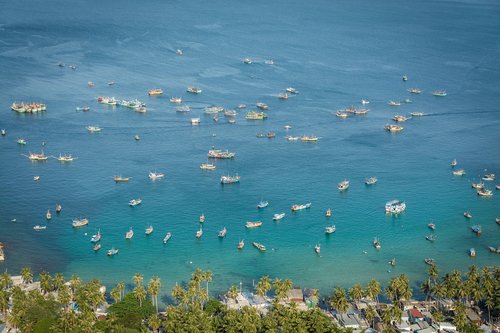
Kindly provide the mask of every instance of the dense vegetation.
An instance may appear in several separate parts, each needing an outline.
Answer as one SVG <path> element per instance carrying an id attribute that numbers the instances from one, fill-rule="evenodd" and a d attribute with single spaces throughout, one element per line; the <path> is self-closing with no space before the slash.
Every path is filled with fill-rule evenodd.
<path id="1" fill-rule="evenodd" d="M 60 273 L 51 276 L 46 271 L 39 274 L 40 288 L 27 291 L 18 286 L 13 287 L 11 277 L 6 273 L 0 274 L 0 311 L 9 326 L 17 328 L 22 332 L 72 332 L 120 332 L 127 333 L 165 330 L 169 332 L 344 332 L 319 308 L 299 312 L 295 303 L 282 302 L 293 285 L 290 280 L 271 279 L 267 276 L 262 277 L 255 286 L 255 294 L 263 296 L 271 291 L 275 294 L 267 315 L 261 315 L 255 308 L 246 307 L 241 310 L 230 309 L 217 300 L 208 298 L 208 286 L 213 274 L 197 269 L 185 286 L 176 285 L 170 293 L 176 304 L 167 306 L 164 312 L 158 313 L 158 298 L 161 288 L 161 280 L 154 276 L 145 287 L 142 275 L 137 274 L 133 276 L 134 289 L 126 294 L 126 283 L 120 282 L 109 293 L 114 303 L 109 307 L 107 318 L 96 317 L 96 309 L 106 301 L 99 282 L 94 280 L 84 283 L 76 276 L 72 276 L 67 282 Z M 420 288 L 427 296 L 440 302 L 444 299 L 453 300 L 453 311 L 444 312 L 434 309 L 433 316 L 438 322 L 451 317 L 461 332 L 476 332 L 477 328 L 468 322 L 465 313 L 467 306 L 477 305 L 487 311 L 489 317 L 498 317 L 500 312 L 500 268 L 485 268 L 480 271 L 472 265 L 466 274 L 454 271 L 440 278 L 436 266 L 430 266 L 427 279 Z M 365 318 L 373 324 L 377 320 L 386 323 L 385 333 L 395 331 L 392 324 L 401 320 L 403 313 L 401 301 L 411 298 L 413 293 L 408 278 L 403 274 L 392 279 L 384 290 L 376 280 L 370 281 L 366 287 L 356 284 L 348 290 L 337 286 L 330 297 L 325 297 L 325 305 L 344 313 L 351 302 L 366 298 L 376 301 L 377 306 L 369 306 L 364 313 Z M 29 268 L 24 268 L 21 273 L 24 287 L 33 282 L 33 274 Z M 227 291 L 226 297 L 235 299 L 239 293 L 235 285 Z M 379 295 L 391 302 L 388 306 L 378 307 Z"/>

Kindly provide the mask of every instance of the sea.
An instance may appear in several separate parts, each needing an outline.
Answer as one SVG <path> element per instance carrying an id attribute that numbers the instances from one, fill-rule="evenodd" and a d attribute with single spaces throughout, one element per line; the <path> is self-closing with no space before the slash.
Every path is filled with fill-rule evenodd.
<path id="1" fill-rule="evenodd" d="M 500 191 L 494 190 L 499 181 L 484 181 L 494 196 L 480 198 L 470 184 L 489 172 L 500 176 L 500 5 L 497 0 L 419 1 L 390 0 L 286 1 L 174 1 L 21 0 L 0 2 L 0 127 L 8 131 L 0 140 L 0 238 L 7 256 L 0 269 L 16 276 L 25 265 L 38 272 L 76 274 L 85 280 L 97 278 L 110 287 L 122 280 L 131 285 L 134 273 L 160 277 L 164 296 L 177 283 L 185 283 L 197 267 L 214 273 L 209 292 L 218 296 L 233 285 L 249 291 L 262 275 L 291 279 L 296 286 L 317 288 L 327 296 L 335 286 L 347 287 L 376 278 L 384 285 L 394 276 L 407 274 L 416 290 L 428 273 L 424 258 L 434 258 L 441 273 L 477 266 L 499 266 L 500 255 L 489 252 L 487 246 L 500 247 Z M 147 113 L 97 103 L 98 96 L 143 100 L 147 106 Z M 213 161 L 218 169 L 207 172 L 200 169 L 212 147 L 237 153 L 234 159 Z M 13 102 L 45 102 L 48 111 L 35 114 L 20 114 L 9 110 Z M 240 103 L 248 106 L 238 111 L 234 124 L 220 113 L 217 123 L 203 108 L 215 105 L 234 110 Z M 408 115 L 412 112 L 424 112 L 426 116 L 409 118 L 400 134 L 383 130 L 395 114 Z M 48 155 L 71 154 L 78 159 L 66 164 L 50 157 L 45 163 L 28 160 L 29 151 Z M 361 99 L 369 100 L 367 115 L 336 118 L 335 111 L 351 106 L 362 108 Z M 385 215 L 384 204 L 394 198 L 406 202 L 407 210 L 397 216 Z M 257 102 L 268 103 L 267 120 L 245 120 L 246 112 L 255 111 Z M 179 95 L 192 111 L 180 114 L 168 99 Z M 286 136 L 317 135 L 318 142 L 287 141 Z M 94 252 L 89 238 L 100 229 L 102 250 Z M 240 175 L 240 184 L 220 185 L 221 175 Z M 454 177 L 450 163 L 455 158 L 466 174 Z M 300 91 L 281 101 L 277 96 L 290 86 Z M 311 208 L 292 214 L 291 205 L 312 202 Z M 88 227 L 72 228 L 72 219 L 89 218 Z M 201 239 L 195 237 L 201 213 L 206 216 Z M 163 172 L 166 178 L 152 182 L 147 176 L 150 171 Z M 339 192 L 336 185 L 345 178 L 351 182 L 347 191 Z M 263 221 L 261 228 L 246 229 L 246 221 Z M 186 93 L 189 84 L 203 89 L 200 95 Z M 161 87 L 165 94 L 151 98 L 146 92 Z M 128 183 L 114 183 L 113 176 L 132 177 Z M 376 176 L 379 183 L 366 187 L 364 178 Z M 252 246 L 253 241 L 265 244 L 267 252 L 260 252 Z M 141 197 L 143 204 L 130 208 L 128 200 Z M 101 133 L 88 133 L 86 126 L 101 126 Z M 336 233 L 326 236 L 324 228 L 334 223 Z M 287 213 L 282 221 L 272 221 L 273 213 Z M 470 230 L 477 223 L 483 228 L 479 237 Z M 258 138 L 256 134 L 274 132 L 276 138 Z M 120 251 L 112 258 L 105 254 L 112 246 Z M 263 199 L 270 203 L 264 210 L 255 207 Z M 221 240 L 216 234 L 225 226 L 228 234 Z M 125 233 L 132 227 L 136 235 L 125 241 Z M 446 90 L 445 98 L 432 95 L 436 90 Z M 33 231 L 35 224 L 48 226 L 45 231 Z M 191 118 L 201 118 L 200 126 L 191 126 Z M 383 247 L 377 251 L 372 244 L 376 237 Z M 421 88 L 422 94 L 409 94 L 409 88 Z M 167 231 L 173 235 L 166 245 L 162 242 Z M 389 101 L 406 101 L 399 106 L 388 106 Z M 48 222 L 44 216 L 49 208 L 54 216 Z M 145 228 L 152 225 L 155 232 L 146 236 Z M 469 248 L 476 248 L 476 258 L 469 257 Z M 59 215 L 53 210 L 59 202 L 63 208 Z M 20 137 L 27 141 L 26 146 L 15 143 Z M 322 247 L 318 256 L 313 249 L 317 243 Z M 324 214 L 329 207 L 333 213 L 329 220 Z M 90 112 L 75 111 L 88 105 Z M 247 245 L 237 251 L 240 239 Z M 426 224 L 436 223 L 433 233 Z M 434 233 L 433 243 L 424 236 Z M 474 218 L 463 218 L 468 210 Z M 395 268 L 387 263 L 395 257 Z"/>

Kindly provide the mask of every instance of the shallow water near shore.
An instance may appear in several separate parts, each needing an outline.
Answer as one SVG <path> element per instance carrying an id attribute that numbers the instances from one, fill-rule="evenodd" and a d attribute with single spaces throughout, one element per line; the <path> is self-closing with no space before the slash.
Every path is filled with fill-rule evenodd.
<path id="1" fill-rule="evenodd" d="M 210 288 L 214 295 L 242 282 L 245 290 L 262 275 L 292 279 L 298 287 L 317 287 L 327 294 L 337 285 L 346 286 L 376 278 L 383 283 L 402 272 L 408 274 L 415 288 L 426 276 L 425 258 L 434 257 L 442 273 L 471 266 L 499 265 L 500 255 L 489 253 L 486 246 L 499 246 L 500 191 L 493 190 L 498 181 L 484 183 L 495 192 L 492 198 L 479 198 L 469 184 L 489 172 L 500 175 L 500 73 L 498 36 L 500 5 L 494 1 L 435 1 L 403 2 L 388 0 L 374 4 L 368 1 L 273 2 L 229 3 L 221 1 L 161 2 L 138 3 L 123 0 L 116 8 L 111 3 L 88 1 L 38 3 L 34 1 L 0 3 L 0 128 L 7 128 L 7 135 L 0 138 L 0 241 L 5 244 L 6 260 L 0 267 L 15 275 L 24 266 L 88 278 L 97 277 L 110 286 L 121 280 L 130 282 L 133 274 L 141 271 L 146 281 L 155 274 L 162 279 L 164 294 L 177 282 L 186 281 L 197 266 L 215 273 Z M 146 114 L 96 103 L 96 96 L 143 100 L 149 108 Z M 217 123 L 203 113 L 204 106 L 219 105 L 230 108 L 245 102 L 249 109 L 239 111 L 234 125 L 221 116 Z M 205 172 L 199 168 L 211 146 L 236 152 L 236 159 L 216 161 L 217 171 Z M 46 103 L 49 111 L 37 115 L 12 113 L 9 105 L 15 101 L 40 101 Z M 420 110 L 428 115 L 404 122 L 402 133 L 390 134 L 382 129 L 395 114 L 406 114 Z M 53 159 L 40 163 L 30 162 L 24 155 L 42 150 L 49 156 L 68 152 L 79 158 L 65 165 Z M 370 100 L 368 115 L 342 119 L 335 116 L 335 111 L 358 103 L 363 98 Z M 246 121 L 244 116 L 259 101 L 269 104 L 267 121 Z M 384 203 L 395 198 L 406 201 L 407 211 L 396 218 L 384 214 Z M 179 95 L 193 110 L 187 114 L 176 113 L 168 98 Z M 317 143 L 288 142 L 285 135 L 315 135 L 321 138 Z M 239 173 L 242 183 L 221 186 L 219 176 Z M 291 85 L 301 92 L 285 101 L 277 99 L 278 93 Z M 94 254 L 90 238 L 100 228 L 102 249 Z M 467 174 L 462 177 L 453 176 L 450 161 L 455 158 Z M 207 215 L 202 239 L 195 239 L 200 213 Z M 77 230 L 71 227 L 71 220 L 87 216 L 90 225 Z M 312 208 L 294 214 L 289 210 L 292 204 L 312 202 Z M 435 243 L 425 240 L 431 219 L 437 226 Z M 152 183 L 148 178 L 148 171 L 165 172 L 166 178 Z M 243 226 L 247 220 L 263 220 L 263 226 L 250 231 Z M 147 97 L 147 90 L 160 86 L 166 93 L 161 97 Z M 388 101 L 411 98 L 413 103 L 390 108 Z M 204 89 L 201 95 L 190 95 L 184 91 L 189 84 Z M 337 183 L 347 178 L 352 183 L 347 191 L 339 193 Z M 262 254 L 250 245 L 253 240 L 265 244 L 268 250 Z M 114 184 L 113 175 L 133 177 L 129 183 Z M 85 126 L 101 125 L 102 133 L 88 134 Z M 366 186 L 363 180 L 371 175 L 380 179 L 376 185 Z M 256 138 L 257 133 L 276 132 L 276 139 Z M 324 235 L 324 228 L 333 222 L 337 229 L 333 235 Z M 110 259 L 104 252 L 114 245 L 120 253 Z M 258 211 L 256 205 L 262 198 L 271 202 L 267 208 Z M 133 208 L 126 203 L 133 198 L 142 198 L 143 204 Z M 445 98 L 434 97 L 430 92 L 443 89 L 449 93 Z M 476 223 L 483 227 L 479 238 L 469 228 Z M 273 223 L 273 213 L 286 212 L 285 219 Z M 123 235 L 132 226 L 136 234 L 129 242 Z M 201 117 L 199 127 L 189 125 L 190 117 Z M 33 225 L 47 224 L 47 231 L 34 232 Z M 54 214 L 51 222 L 45 222 L 45 211 L 50 208 Z M 424 90 L 419 96 L 406 91 L 413 86 Z M 371 245 L 376 236 L 383 247 L 379 252 Z M 166 245 L 161 242 L 168 230 L 174 235 Z M 56 203 L 61 203 L 64 209 L 58 216 L 53 212 Z M 150 223 L 156 230 L 148 237 L 143 232 Z M 229 231 L 223 240 L 216 235 L 224 226 Z M 241 238 L 247 243 L 242 252 L 235 249 Z M 90 112 L 75 112 L 77 106 L 90 106 Z M 474 216 L 469 222 L 461 215 L 467 210 Z M 329 221 L 324 214 L 329 206 L 334 214 Z M 26 138 L 27 146 L 17 145 L 16 138 Z M 476 248 L 477 257 L 468 257 L 470 247 Z M 314 254 L 314 245 L 320 243 L 321 255 Z M 254 60 L 250 66 L 242 62 L 247 56 Z M 397 266 L 391 269 L 388 260 L 397 259 Z M 265 59 L 274 59 L 274 65 L 264 64 Z M 179 47 L 185 55 L 175 55 Z"/>

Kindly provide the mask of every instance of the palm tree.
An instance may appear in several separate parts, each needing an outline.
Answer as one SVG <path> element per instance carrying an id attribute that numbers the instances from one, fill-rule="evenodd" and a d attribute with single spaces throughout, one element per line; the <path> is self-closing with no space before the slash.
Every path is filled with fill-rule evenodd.
<path id="1" fill-rule="evenodd" d="M 153 332 L 158 332 L 158 330 L 161 326 L 161 320 L 158 315 L 159 314 L 152 314 L 148 319 L 148 324 L 153 330 Z"/>
<path id="2" fill-rule="evenodd" d="M 125 283 L 121 281 L 117 283 L 116 287 L 120 292 L 120 300 L 122 300 L 124 296 L 125 288 Z"/>
<path id="3" fill-rule="evenodd" d="M 348 309 L 349 305 L 348 303 L 346 294 L 345 289 L 338 287 L 336 288 L 335 288 L 332 296 L 330 300 L 330 306 L 338 311 L 338 312 L 342 313 L 346 311 Z"/>
<path id="4" fill-rule="evenodd" d="M 349 290 L 349 295 L 353 300 L 357 302 L 358 301 L 363 297 L 364 292 L 362 287 L 360 284 L 356 284 L 351 288 Z"/>
<path id="5" fill-rule="evenodd" d="M 44 271 L 39 274 L 40 283 L 40 287 L 45 294 L 53 289 L 52 283 L 52 279 L 49 273 Z"/>
<path id="6" fill-rule="evenodd" d="M 208 294 L 208 286 L 209 282 L 211 282 L 213 277 L 213 273 L 211 271 L 207 271 L 203 273 L 202 278 L 206 283 L 206 284 L 207 296 Z"/>
<path id="7" fill-rule="evenodd" d="M 396 302 L 394 302 L 392 308 L 391 307 L 392 313 L 392 317 L 398 321 L 398 323 L 401 323 L 402 316 L 403 312 L 401 308 L 400 308 L 398 303 Z"/>
<path id="8" fill-rule="evenodd" d="M 142 285 L 143 281 L 143 277 L 140 273 L 136 273 L 133 277 L 133 281 L 136 287 L 140 285 Z"/>
<path id="9" fill-rule="evenodd" d="M 152 298 L 152 302 L 154 306 L 155 304 L 157 314 L 158 312 L 158 298 L 157 298 L 160 291 L 161 286 L 161 282 L 160 278 L 155 276 L 151 278 L 148 284 L 148 292 L 151 294 Z"/>
<path id="10" fill-rule="evenodd" d="M 458 301 L 454 301 L 454 322 L 456 325 L 459 331 L 462 332 L 467 323 L 466 310 L 466 308 L 464 304 Z"/>
<path id="11" fill-rule="evenodd" d="M 366 291 L 368 297 L 373 300 L 376 300 L 378 306 L 379 301 L 378 300 L 378 296 L 381 292 L 382 291 L 380 283 L 377 280 L 373 279 L 368 283 Z"/>
<path id="12" fill-rule="evenodd" d="M 31 268 L 27 267 L 23 267 L 25 268 L 22 268 L 21 273 L 22 280 L 24 284 L 28 284 L 32 282 L 33 282 L 33 274 Z"/>
<path id="13" fill-rule="evenodd" d="M 74 294 L 77 288 L 81 285 L 81 281 L 79 277 L 78 276 L 74 274 L 71 278 L 69 282 L 70 282 L 70 286 L 73 293 Z"/>
<path id="14" fill-rule="evenodd" d="M 393 314 L 391 307 L 388 307 L 382 311 L 382 315 L 381 317 L 384 323 L 389 326 L 390 325 L 391 325 L 392 318 Z"/>
<path id="15" fill-rule="evenodd" d="M 482 274 L 480 278 L 480 284 L 483 291 L 485 301 L 485 305 L 488 310 L 488 321 L 491 325 L 491 310 L 497 303 L 495 293 L 495 289 L 496 289 L 494 280 L 492 272 L 487 266 L 482 269 Z"/>
<path id="16" fill-rule="evenodd" d="M 68 306 L 71 301 L 72 297 L 70 290 L 68 286 L 63 284 L 59 289 L 57 295 L 58 301 L 63 305 L 64 305 L 65 310 L 67 310 Z"/>
<path id="17" fill-rule="evenodd" d="M 146 292 L 145 288 L 141 285 L 137 285 L 133 290 L 134 297 L 138 299 L 140 304 L 140 307 L 142 307 L 142 303 L 146 298 Z"/>
<path id="18" fill-rule="evenodd" d="M 368 305 L 365 311 L 365 316 L 367 320 L 371 322 L 371 327 L 374 327 L 374 320 L 377 314 L 376 310 L 370 305 Z"/>
<path id="19" fill-rule="evenodd" d="M 0 290 L 0 312 L 4 313 L 3 314 L 3 318 L 7 318 L 7 312 L 9 308 L 9 302 L 10 294 L 7 290 L 1 289 Z"/>
<path id="20" fill-rule="evenodd" d="M 267 290 L 268 292 L 271 288 L 271 285 L 269 276 L 266 275 L 266 276 L 261 277 L 256 286 L 255 285 L 256 294 L 263 297 L 263 296 L 267 296 Z"/>
<path id="21" fill-rule="evenodd" d="M 64 276 L 60 273 L 56 273 L 53 280 L 54 286 L 56 290 L 59 290 L 62 285 L 64 285 L 65 281 Z"/>
<path id="22" fill-rule="evenodd" d="M 113 299 L 116 305 L 121 299 L 121 291 L 117 288 L 119 287 L 116 287 L 111 290 L 110 295 Z"/>
<path id="23" fill-rule="evenodd" d="M 226 294 L 228 298 L 235 300 L 238 295 L 238 290 L 236 286 L 234 285 L 232 285 L 229 289 L 227 293 Z"/>
<path id="24" fill-rule="evenodd" d="M 6 271 L 0 275 L 0 290 L 2 289 L 6 289 L 10 287 L 12 283 L 12 280 L 10 274 Z"/>

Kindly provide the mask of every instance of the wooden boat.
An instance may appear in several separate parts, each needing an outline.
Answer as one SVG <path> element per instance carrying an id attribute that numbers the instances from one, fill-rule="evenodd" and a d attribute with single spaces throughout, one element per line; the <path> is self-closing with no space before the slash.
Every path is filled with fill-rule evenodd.
<path id="1" fill-rule="evenodd" d="M 131 240 L 134 235 L 134 233 L 131 227 L 127 233 L 126 231 L 125 239 L 129 240 L 130 238 Z"/>
<path id="2" fill-rule="evenodd" d="M 266 247 L 262 244 L 257 242 L 252 242 L 252 245 L 258 249 L 258 250 L 263 252 L 266 251 Z"/>
<path id="3" fill-rule="evenodd" d="M 206 222 L 205 221 L 205 215 L 202 213 L 199 218 L 199 222 L 202 223 Z"/>
<path id="4" fill-rule="evenodd" d="M 425 236 L 426 240 L 431 241 L 429 242 L 434 242 L 436 239 L 436 237 L 432 234 L 427 235 Z"/>
<path id="5" fill-rule="evenodd" d="M 474 225 L 470 227 L 472 228 L 471 229 L 475 234 L 480 235 L 482 232 L 481 226 L 479 225 Z"/>
<path id="6" fill-rule="evenodd" d="M 38 231 L 44 230 L 48 227 L 44 226 L 36 225 L 33 227 L 33 230 Z"/>
<path id="7" fill-rule="evenodd" d="M 157 89 L 152 89 L 148 91 L 148 95 L 151 96 L 158 96 L 163 94 L 163 90 L 159 88 L 155 88 Z"/>
<path id="8" fill-rule="evenodd" d="M 86 218 L 82 218 L 84 219 L 74 219 L 72 222 L 72 226 L 75 228 L 81 227 L 87 225 L 89 222 L 90 221 Z"/>
<path id="9" fill-rule="evenodd" d="M 325 229 L 325 234 L 331 234 L 335 232 L 336 230 L 336 229 L 335 225 L 330 225 L 332 226 L 327 226 Z"/>
<path id="10" fill-rule="evenodd" d="M 474 257 L 476 256 L 476 252 L 474 248 L 470 248 L 469 251 L 469 255 L 470 257 Z"/>
<path id="11" fill-rule="evenodd" d="M 62 210 L 62 206 L 59 204 L 57 204 L 55 210 L 58 215 Z"/>
<path id="12" fill-rule="evenodd" d="M 428 265 L 432 266 L 435 265 L 435 260 L 432 258 L 428 258 L 424 259 L 424 262 Z"/>
<path id="13" fill-rule="evenodd" d="M 109 256 L 113 256 L 117 254 L 118 254 L 118 249 L 112 248 L 109 251 L 108 249 L 107 255 Z"/>
<path id="14" fill-rule="evenodd" d="M 150 235 L 154 230 L 153 226 L 151 225 L 149 226 L 145 229 L 145 233 L 146 235 Z"/>
<path id="15" fill-rule="evenodd" d="M 431 230 L 435 230 L 436 229 L 436 225 L 434 223 L 430 223 L 427 225 Z"/>
<path id="16" fill-rule="evenodd" d="M 311 207 L 311 203 L 307 203 L 305 204 L 296 204 L 292 205 L 291 210 L 294 212 L 306 209 L 309 209 Z"/>
<path id="17" fill-rule="evenodd" d="M 138 205 L 142 203 L 142 199 L 138 198 L 140 199 L 133 199 L 129 201 L 129 206 L 133 207 Z"/>
<path id="18" fill-rule="evenodd" d="M 52 217 L 52 215 L 50 211 L 51 210 L 47 210 L 46 217 L 47 220 L 50 220 Z"/>
<path id="19" fill-rule="evenodd" d="M 203 234 L 203 231 L 201 227 L 200 228 L 196 233 L 196 238 L 201 238 Z"/>
<path id="20" fill-rule="evenodd" d="M 245 246 L 244 240 L 241 240 L 238 244 L 237 249 L 241 250 L 242 248 L 243 250 L 244 244 Z"/>
<path id="21" fill-rule="evenodd" d="M 100 250 L 102 246 L 100 245 L 102 244 L 98 243 L 93 246 L 93 250 L 96 251 Z"/>
<path id="22" fill-rule="evenodd" d="M 379 240 L 376 237 L 373 242 L 373 246 L 378 250 L 382 249 L 381 248 L 381 245 Z"/>
<path id="23" fill-rule="evenodd" d="M 38 176 L 34 176 L 33 179 L 35 181 L 36 181 L 40 180 L 40 176 L 36 175 Z"/>
<path id="24" fill-rule="evenodd" d="M 467 211 L 463 213 L 464 217 L 470 219 L 472 218 L 472 214 L 471 216 L 470 212 Z"/>
<path id="25" fill-rule="evenodd" d="M 320 244 L 316 244 L 314 248 L 315 254 L 316 252 L 319 256 L 321 249 Z"/>
<path id="26" fill-rule="evenodd" d="M 218 233 L 218 237 L 220 238 L 224 238 L 226 236 L 227 230 L 225 226 L 224 228 L 219 231 Z"/>
<path id="27" fill-rule="evenodd" d="M 166 236 L 164 237 L 163 242 L 165 244 L 168 242 L 172 235 L 171 232 L 167 232 Z"/>
<path id="28" fill-rule="evenodd" d="M 259 221 L 247 221 L 245 225 L 246 228 L 254 228 L 262 226 L 263 222 Z"/>
<path id="29" fill-rule="evenodd" d="M 390 260 L 389 263 L 392 267 L 395 267 L 396 265 L 396 259 L 394 258 Z"/>
<path id="30" fill-rule="evenodd" d="M 285 217 L 285 213 L 284 212 L 282 213 L 277 213 L 273 215 L 273 219 L 274 221 L 278 221 L 284 218 Z"/>
<path id="31" fill-rule="evenodd" d="M 128 182 L 131 177 L 130 177 L 114 176 L 113 180 L 117 183 L 122 182 Z"/>
<path id="32" fill-rule="evenodd" d="M 330 208 L 329 207 L 325 213 L 325 215 L 328 219 L 329 218 L 332 216 L 332 212 Z"/>

